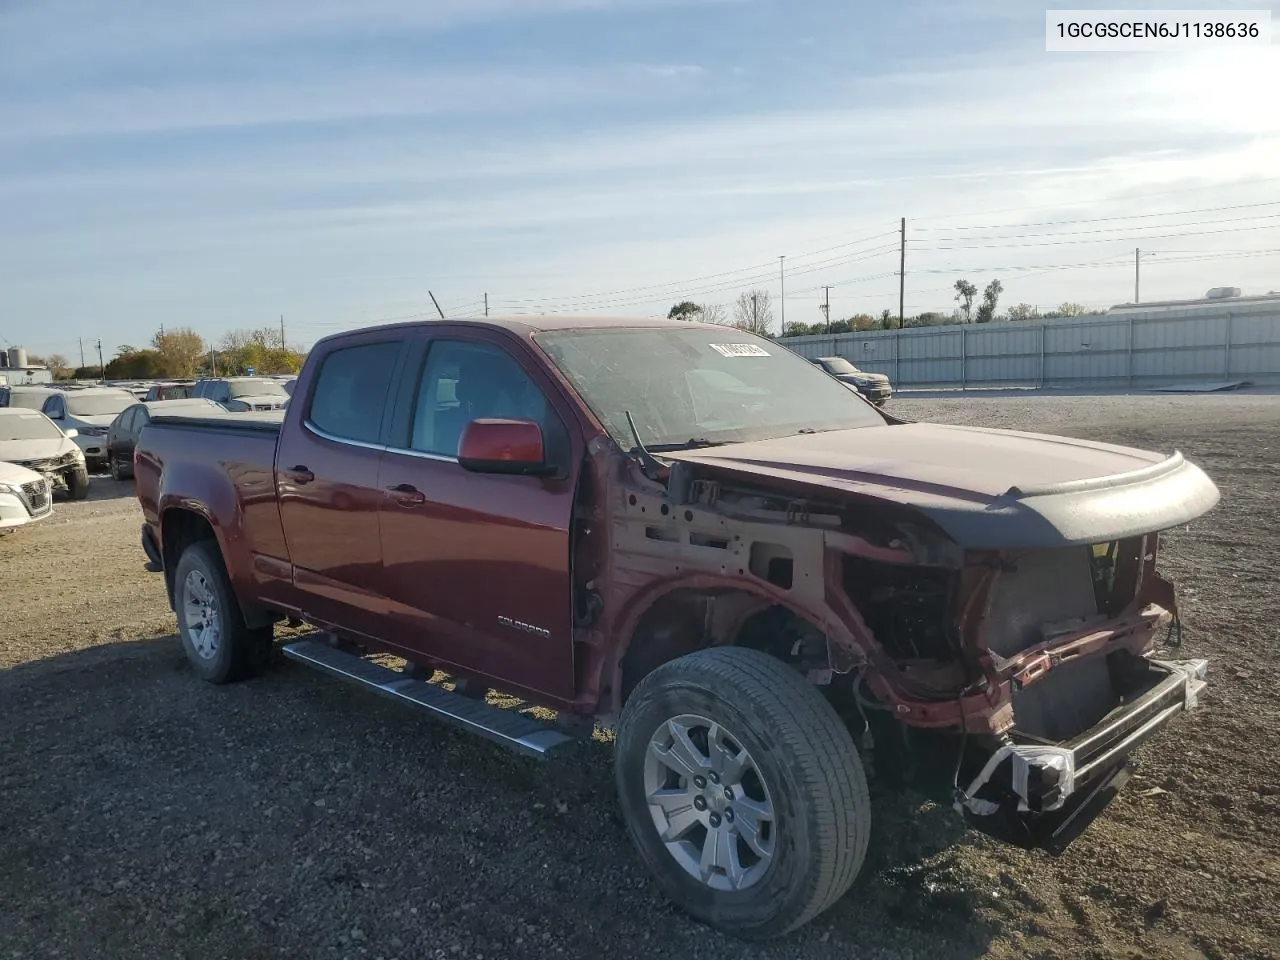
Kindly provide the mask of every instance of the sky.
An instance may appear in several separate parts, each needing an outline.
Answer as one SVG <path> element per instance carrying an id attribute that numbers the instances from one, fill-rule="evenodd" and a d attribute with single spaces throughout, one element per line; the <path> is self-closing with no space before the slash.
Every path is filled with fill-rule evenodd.
<path id="1" fill-rule="evenodd" d="M 79 345 L 145 345 L 158 327 L 190 326 L 215 343 L 227 330 L 285 324 L 290 344 L 304 347 L 327 333 L 391 319 L 435 316 L 429 291 L 450 316 L 499 315 L 557 312 L 658 315 L 683 298 L 727 306 L 753 286 L 770 291 L 777 320 L 816 322 L 826 294 L 834 317 L 898 308 L 899 218 L 906 218 L 905 311 L 952 310 L 955 279 L 1004 284 L 1003 303 L 1108 305 L 1133 299 L 1134 247 L 1142 249 L 1142 300 L 1188 298 L 1225 284 L 1252 294 L 1280 288 L 1280 50 L 1046 53 L 1044 7 L 1013 0 L 908 0 L 864 5 L 835 0 L 147 0 L 3 0 L 0 24 L 0 341 L 78 360 Z"/>

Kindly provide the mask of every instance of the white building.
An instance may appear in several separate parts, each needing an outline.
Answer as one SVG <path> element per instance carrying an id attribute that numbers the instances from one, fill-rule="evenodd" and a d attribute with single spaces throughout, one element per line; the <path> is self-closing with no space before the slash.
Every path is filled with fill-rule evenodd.
<path id="1" fill-rule="evenodd" d="M 0 386 L 31 385 L 48 384 L 53 382 L 52 372 L 46 366 L 29 364 L 25 349 L 18 347 L 11 347 L 6 351 L 0 351 Z"/>

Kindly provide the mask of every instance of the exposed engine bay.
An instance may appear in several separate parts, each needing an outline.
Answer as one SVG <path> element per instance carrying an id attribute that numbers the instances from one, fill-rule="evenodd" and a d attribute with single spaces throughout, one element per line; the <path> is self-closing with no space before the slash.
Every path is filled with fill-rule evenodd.
<path id="1" fill-rule="evenodd" d="M 631 649 L 621 665 L 623 696 L 629 667 L 639 676 L 655 662 L 695 645 L 735 643 L 763 647 L 823 685 L 850 725 L 872 739 L 877 767 L 956 806 L 975 826 L 1019 844 L 1061 849 L 1102 807 L 1123 781 L 1127 753 L 1179 711 L 1193 705 L 1206 665 L 1155 662 L 1148 657 L 1160 639 L 1176 635 L 1178 625 L 1173 586 L 1156 573 L 1157 534 L 1151 533 L 1092 543 L 1009 549 L 967 549 L 910 506 L 819 492 L 811 500 L 676 462 L 663 489 L 647 482 L 632 485 L 612 530 L 613 582 L 643 579 L 660 561 L 673 565 L 681 584 L 633 626 L 655 643 Z"/>

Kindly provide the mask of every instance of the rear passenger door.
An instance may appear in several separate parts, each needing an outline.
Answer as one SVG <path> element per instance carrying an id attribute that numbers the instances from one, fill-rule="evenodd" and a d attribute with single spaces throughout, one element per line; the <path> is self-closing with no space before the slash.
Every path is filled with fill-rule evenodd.
<path id="1" fill-rule="evenodd" d="M 574 680 L 569 553 L 569 530 L 583 442 L 571 409 L 560 390 L 518 341 L 483 331 L 443 328 L 427 339 L 425 356 L 417 352 L 406 373 L 380 474 L 384 579 L 395 643 L 420 652 L 424 661 L 458 666 L 512 685 L 566 699 L 573 697 Z M 541 425 L 548 457 L 562 468 L 552 477 L 481 474 L 467 471 L 457 461 L 458 443 L 466 423 L 483 416 L 533 420 Z"/>
<path id="2" fill-rule="evenodd" d="M 371 332 L 342 340 L 319 359 L 318 373 L 309 381 L 308 396 L 299 397 L 303 410 L 282 429 L 276 457 L 275 473 L 281 519 L 289 551 L 296 591 L 303 614 L 311 620 L 379 639 L 386 634 L 387 601 L 383 595 L 379 511 L 384 497 L 379 485 L 380 462 L 384 450 L 390 395 L 406 345 L 402 332 Z"/>

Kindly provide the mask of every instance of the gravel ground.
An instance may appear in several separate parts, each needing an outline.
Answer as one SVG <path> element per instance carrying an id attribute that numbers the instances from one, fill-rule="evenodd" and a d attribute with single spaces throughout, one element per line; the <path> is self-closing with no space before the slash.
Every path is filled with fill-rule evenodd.
<path id="1" fill-rule="evenodd" d="M 1182 655 L 1212 658 L 1212 684 L 1201 709 L 1141 752 L 1137 779 L 1061 859 L 1013 850 L 961 829 L 949 811 L 874 787 L 876 831 L 868 864 L 851 892 L 827 914 L 783 942 L 747 946 L 700 927 L 666 904 L 640 869 L 615 810 L 608 746 L 597 741 L 552 764 L 524 760 L 287 662 L 254 682 L 219 688 L 198 682 L 185 665 L 158 577 L 143 572 L 131 486 L 97 477 L 89 502 L 57 504 L 55 517 L 0 539 L 6 601 L 0 623 L 0 957 L 245 958 L 537 958 L 581 956 L 703 958 L 1166 958 L 1273 957 L 1280 939 L 1280 713 L 1270 672 L 1277 648 L 1279 510 L 1274 493 L 1280 462 L 1280 397 L 1259 395 L 1061 397 L 903 398 L 891 407 L 906 417 L 1046 431 L 1183 452 L 1206 468 L 1221 486 L 1224 502 L 1210 517 L 1167 535 L 1164 568 L 1180 584 L 1186 628 Z"/>

